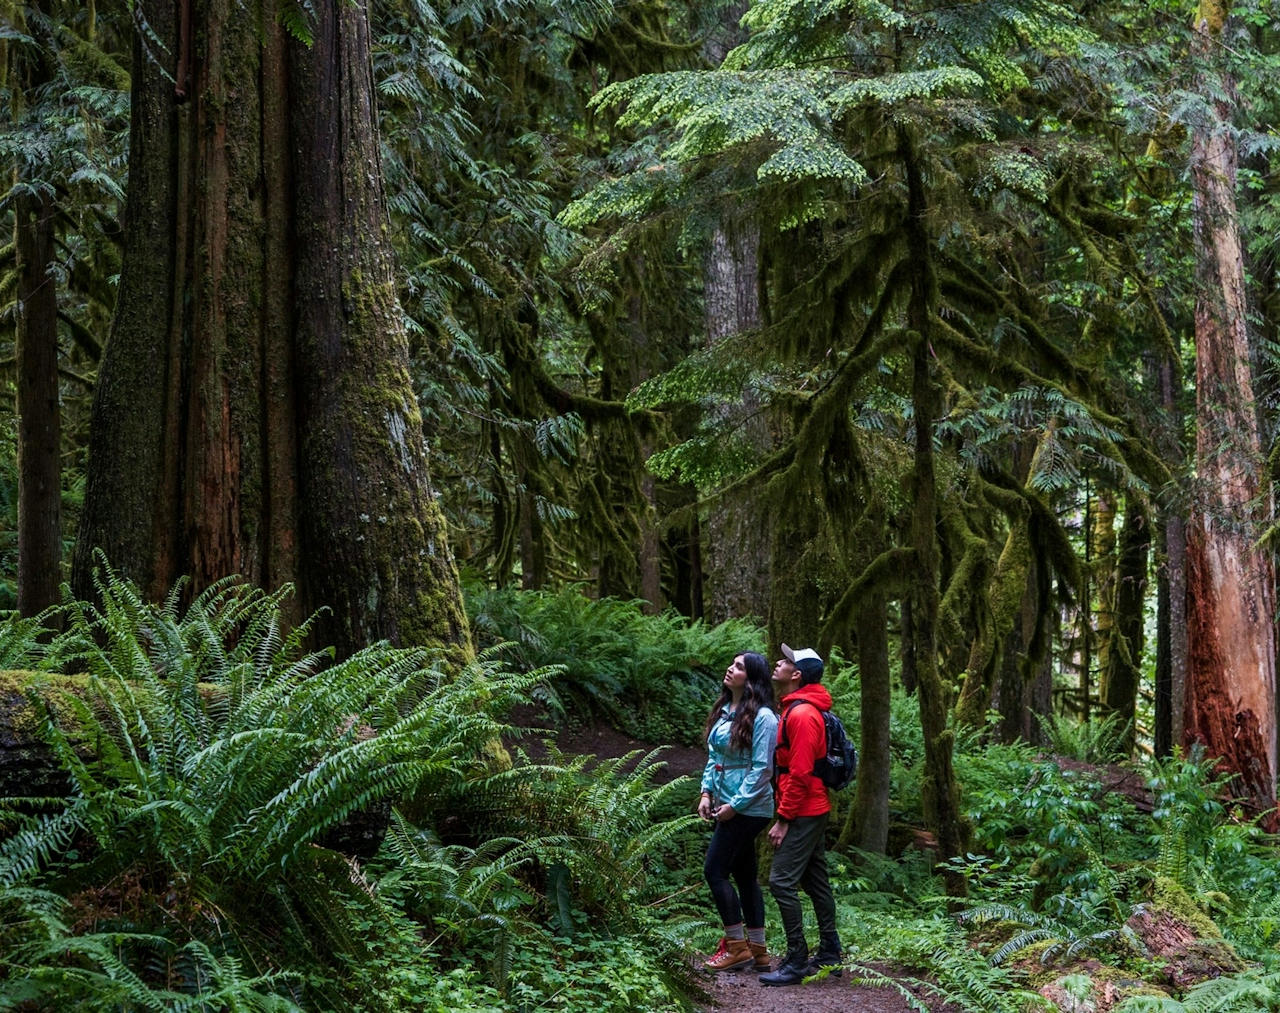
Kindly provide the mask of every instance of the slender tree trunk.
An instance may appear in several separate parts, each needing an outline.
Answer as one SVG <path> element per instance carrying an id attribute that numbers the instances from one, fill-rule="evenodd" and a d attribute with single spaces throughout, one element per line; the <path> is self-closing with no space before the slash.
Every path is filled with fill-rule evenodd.
<path id="1" fill-rule="evenodd" d="M 325 0 L 314 6 L 310 48 L 285 38 L 275 18 L 250 19 L 229 0 L 170 0 L 148 9 L 149 41 L 135 40 L 129 196 L 120 300 L 95 392 L 85 503 L 73 576 L 78 593 L 90 594 L 95 548 L 153 596 L 187 572 L 198 588 L 232 572 L 268 587 L 295 580 L 304 609 L 325 605 L 331 610 L 319 635 L 346 653 L 376 639 L 418 644 L 466 644 L 468 634 L 443 521 L 428 479 L 422 424 L 408 369 L 408 348 L 396 295 L 377 138 L 367 10 L 359 4 Z M 171 54 L 173 66 L 156 66 L 156 51 Z"/>
<path id="2" fill-rule="evenodd" d="M 537 514 L 536 494 L 526 487 L 520 496 L 520 524 L 521 586 L 522 590 L 541 590 L 546 582 L 546 562 L 541 519 Z M 530 480 L 526 472 L 524 479 L 525 484 Z"/>
<path id="3" fill-rule="evenodd" d="M 56 280 L 51 271 L 54 260 L 54 205 L 50 195 L 25 193 L 15 201 L 15 253 L 17 276 L 16 338 L 18 439 L 18 610 L 23 617 L 34 616 L 60 600 L 62 531 L 61 526 L 61 411 L 59 393 Z"/>
<path id="4" fill-rule="evenodd" d="M 912 615 L 911 596 L 903 596 L 900 602 L 899 647 L 901 668 L 900 677 L 904 691 L 909 695 L 914 695 L 917 683 L 915 647 L 912 637 L 913 622 Z"/>
<path id="5" fill-rule="evenodd" d="M 1186 526 L 1181 517 L 1169 517 L 1166 526 L 1166 539 L 1169 581 L 1170 653 L 1170 741 L 1175 744 L 1184 742 L 1189 660 L 1189 645 Z"/>
<path id="6" fill-rule="evenodd" d="M 891 764 L 890 739 L 891 695 L 886 603 L 882 595 L 873 595 L 863 603 L 856 620 L 856 631 L 860 678 L 861 708 L 861 744 L 854 803 L 850 816 L 854 824 L 851 844 L 864 851 L 879 854 L 885 853 L 888 835 Z"/>
<path id="7" fill-rule="evenodd" d="M 661 534 L 656 479 L 646 465 L 654 450 L 652 438 L 641 435 L 638 439 L 641 470 L 639 485 L 640 498 L 638 523 L 640 536 L 637 559 L 639 570 L 640 595 L 644 602 L 643 612 L 654 616 L 663 610 Z M 655 354 L 646 316 L 643 296 L 644 260 L 637 256 L 637 291 L 631 302 L 630 322 L 631 384 L 633 388 L 648 380 L 653 370 Z"/>
<path id="8" fill-rule="evenodd" d="M 1034 634 L 1037 604 L 1037 588 L 1034 567 L 1041 564 L 1032 559 L 1024 580 L 1017 618 L 1002 646 L 997 707 L 1001 717 L 997 730 L 1000 742 L 1011 743 L 1020 738 L 1033 743 L 1032 730 L 1036 723 L 1031 712 L 1031 700 L 1033 684 L 1041 666 L 1033 667 L 1029 679 L 1024 672 L 1024 661 L 1028 646 Z"/>
<path id="9" fill-rule="evenodd" d="M 930 301 L 933 291 L 929 241 L 925 228 L 926 207 L 923 180 L 909 141 L 904 138 L 908 197 L 907 233 L 913 264 L 912 290 L 908 310 L 908 325 L 916 334 L 912 370 L 912 402 L 915 427 L 911 543 L 916 555 L 917 572 L 912 594 L 912 640 L 925 756 L 922 798 L 926 819 L 937 838 L 940 858 L 947 859 L 965 854 L 968 834 L 959 804 L 959 793 L 953 769 L 954 732 L 947 727 L 948 694 L 938 668 L 937 627 L 940 602 L 939 585 L 940 554 L 937 539 L 937 494 L 933 440 L 934 423 L 939 411 L 939 393 L 930 373 Z M 948 896 L 963 897 L 967 891 L 965 880 L 958 873 L 945 872 L 944 879 Z"/>
<path id="10" fill-rule="evenodd" d="M 1192 172 L 1196 250 L 1197 471 L 1199 487 L 1187 536 L 1187 586 L 1189 643 L 1184 742 L 1204 742 L 1209 755 L 1221 758 L 1223 767 L 1239 775 L 1238 791 L 1262 807 L 1274 804 L 1276 755 L 1274 575 L 1270 556 L 1256 548 L 1256 505 L 1270 516 L 1270 488 L 1259 481 L 1265 470 L 1251 374 L 1244 272 L 1236 203 L 1236 157 L 1229 99 L 1234 87 L 1228 73 L 1205 70 L 1202 93 L 1213 95 L 1215 122 L 1192 130 Z M 1223 60 L 1216 45 L 1228 12 L 1219 0 L 1205 0 L 1196 16 L 1195 55 L 1205 69 Z"/>
<path id="11" fill-rule="evenodd" d="M 1098 679 L 1098 697 L 1104 700 L 1107 694 L 1106 681 L 1109 670 L 1109 655 L 1115 615 L 1116 571 L 1117 566 L 1115 520 L 1117 509 L 1115 495 L 1111 489 L 1099 488 L 1093 515 L 1093 564 L 1092 568 L 1097 603 L 1094 624 Z"/>
<path id="12" fill-rule="evenodd" d="M 1162 527 L 1157 572 L 1156 658 L 1154 677 L 1154 712 L 1153 751 L 1157 758 L 1168 758 L 1172 753 L 1171 719 L 1172 695 L 1172 635 L 1170 609 L 1170 585 L 1167 556 L 1167 527 Z"/>
<path id="13" fill-rule="evenodd" d="M 1115 573 L 1114 608 L 1107 659 L 1104 704 L 1110 714 L 1117 715 L 1121 723 L 1127 725 L 1123 746 L 1126 752 L 1133 752 L 1136 733 L 1136 706 L 1140 680 L 1143 649 L 1144 606 L 1147 583 L 1147 564 L 1150 545 L 1149 529 L 1144 505 L 1130 493 L 1127 501 Z"/>
<path id="14" fill-rule="evenodd" d="M 688 546 L 690 565 L 690 617 L 696 620 L 702 620 L 705 616 L 704 575 L 703 569 L 701 525 L 696 513 L 690 523 L 688 541 Z"/>

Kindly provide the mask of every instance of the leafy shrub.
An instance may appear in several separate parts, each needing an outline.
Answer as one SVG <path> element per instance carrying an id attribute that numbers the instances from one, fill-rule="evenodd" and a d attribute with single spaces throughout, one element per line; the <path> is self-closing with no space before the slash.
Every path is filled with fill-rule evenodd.
<path id="1" fill-rule="evenodd" d="M 690 621 L 671 610 L 658 615 L 644 615 L 639 601 L 588 598 L 578 586 L 552 592 L 472 587 L 467 588 L 467 607 L 477 639 L 486 647 L 506 643 L 504 658 L 522 672 L 557 666 L 559 674 L 545 682 L 542 699 L 554 709 L 601 716 L 647 741 L 700 745 L 704 718 L 719 689 L 719 676 L 738 652 L 762 650 L 762 631 L 751 622 L 735 619 L 713 627 Z"/>

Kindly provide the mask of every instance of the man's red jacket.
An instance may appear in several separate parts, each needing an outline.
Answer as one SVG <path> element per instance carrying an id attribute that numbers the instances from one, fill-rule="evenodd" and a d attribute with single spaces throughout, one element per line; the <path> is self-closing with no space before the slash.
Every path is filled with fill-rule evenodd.
<path id="1" fill-rule="evenodd" d="M 778 771 L 776 815 L 784 820 L 820 815 L 830 811 L 831 805 L 826 787 L 813 772 L 815 760 L 826 754 L 826 736 L 824 720 L 820 711 L 830 711 L 832 701 L 829 692 L 818 682 L 800 688 L 782 699 L 782 716 L 778 726 L 778 747 L 775 754 L 775 767 Z M 784 726 L 788 745 L 784 746 Z"/>

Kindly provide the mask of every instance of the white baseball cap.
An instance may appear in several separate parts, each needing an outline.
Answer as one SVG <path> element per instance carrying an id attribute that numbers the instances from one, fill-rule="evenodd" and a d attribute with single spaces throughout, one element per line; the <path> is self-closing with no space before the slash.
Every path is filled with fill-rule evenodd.
<path id="1" fill-rule="evenodd" d="M 817 652 L 809 648 L 795 649 L 784 643 L 781 646 L 781 652 L 787 660 L 799 667 L 798 662 L 805 660 L 815 660 L 822 665 L 822 659 Z"/>

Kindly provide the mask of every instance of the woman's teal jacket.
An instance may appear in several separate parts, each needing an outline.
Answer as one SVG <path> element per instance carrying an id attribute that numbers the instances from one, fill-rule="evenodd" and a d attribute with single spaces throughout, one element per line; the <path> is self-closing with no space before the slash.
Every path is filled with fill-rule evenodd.
<path id="1" fill-rule="evenodd" d="M 730 751 L 730 745 L 733 711 L 726 711 L 717 719 L 708 736 L 708 755 L 701 786 L 702 790 L 710 794 L 714 805 L 729 804 L 737 814 L 771 817 L 774 811 L 772 786 L 773 760 L 777 737 L 777 715 L 767 707 L 761 707 L 755 718 L 750 756 L 744 751 Z"/>

